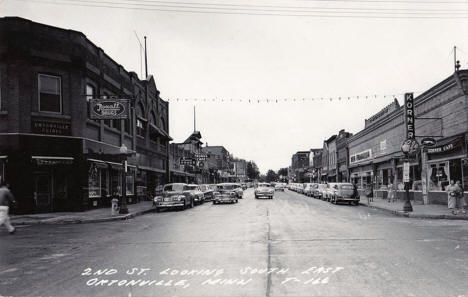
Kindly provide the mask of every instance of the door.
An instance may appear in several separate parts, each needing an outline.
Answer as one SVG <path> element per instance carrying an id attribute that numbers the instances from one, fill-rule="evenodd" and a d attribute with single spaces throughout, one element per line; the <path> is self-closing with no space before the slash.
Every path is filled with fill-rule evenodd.
<path id="1" fill-rule="evenodd" d="M 45 212 L 52 211 L 52 205 L 51 180 L 51 176 L 49 172 L 43 172 L 39 173 L 35 173 L 34 178 L 34 198 L 36 210 L 38 212 Z"/>

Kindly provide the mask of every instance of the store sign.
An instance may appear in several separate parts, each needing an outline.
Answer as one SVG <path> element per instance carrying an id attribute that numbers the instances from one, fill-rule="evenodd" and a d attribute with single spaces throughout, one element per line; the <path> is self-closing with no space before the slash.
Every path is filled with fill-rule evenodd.
<path id="1" fill-rule="evenodd" d="M 200 153 L 196 153 L 195 156 L 197 160 L 203 161 L 207 159 L 207 155 L 205 154 Z"/>
<path id="2" fill-rule="evenodd" d="M 436 144 L 436 140 L 433 138 L 424 138 L 421 140 L 421 144 L 427 146 L 432 146 Z"/>
<path id="3" fill-rule="evenodd" d="M 60 159 L 35 159 L 36 164 L 40 166 L 47 166 L 66 165 L 71 165 L 73 164 L 73 160 L 65 159 L 64 160 Z"/>
<path id="4" fill-rule="evenodd" d="M 430 148 L 427 150 L 428 154 L 435 154 L 448 152 L 459 148 L 462 144 L 462 138 L 459 137 L 446 144 Z"/>
<path id="5" fill-rule="evenodd" d="M 380 151 L 382 152 L 386 151 L 387 147 L 387 139 L 382 140 L 384 141 L 380 141 Z"/>
<path id="6" fill-rule="evenodd" d="M 103 100 L 93 99 L 90 102 L 90 118 L 93 119 L 129 119 L 129 99 L 107 99 Z"/>
<path id="7" fill-rule="evenodd" d="M 406 135 L 406 139 L 415 139 L 415 123 L 414 108 L 413 93 L 405 93 L 405 121 Z"/>
<path id="8" fill-rule="evenodd" d="M 31 122 L 32 133 L 38 134 L 57 135 L 67 135 L 65 136 L 71 135 L 71 127 L 69 123 L 65 123 L 53 121 L 35 120 L 34 118 Z"/>
<path id="9" fill-rule="evenodd" d="M 188 158 L 181 158 L 180 161 L 180 165 L 195 165 L 195 163 L 196 163 L 194 159 Z"/>
<path id="10" fill-rule="evenodd" d="M 403 182 L 410 182 L 410 166 L 409 162 L 404 162 L 403 165 Z"/>
<path id="11" fill-rule="evenodd" d="M 350 162 L 351 164 L 359 162 L 368 160 L 372 158 L 372 151 L 373 150 L 369 149 L 368 150 L 355 154 L 350 157 Z"/>

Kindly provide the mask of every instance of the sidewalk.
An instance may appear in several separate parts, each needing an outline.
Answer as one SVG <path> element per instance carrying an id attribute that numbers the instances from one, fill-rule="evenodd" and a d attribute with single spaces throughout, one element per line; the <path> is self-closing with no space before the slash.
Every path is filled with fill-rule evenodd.
<path id="1" fill-rule="evenodd" d="M 10 218 L 12 225 L 52 224 L 70 224 L 89 223 L 104 222 L 128 219 L 148 213 L 153 212 L 152 201 L 143 201 L 138 203 L 128 205 L 129 213 L 127 214 L 123 214 L 111 215 L 111 211 L 110 207 L 97 209 L 81 212 L 67 212 L 47 213 L 39 214 L 17 215 L 11 215 Z"/>
<path id="2" fill-rule="evenodd" d="M 406 213 L 402 211 L 404 203 L 405 201 L 399 200 L 394 203 L 388 203 L 386 199 L 376 198 L 368 204 L 366 196 L 361 196 L 360 204 L 364 206 L 368 206 L 372 208 L 386 211 L 395 215 L 400 216 L 412 218 L 431 219 L 439 219 L 462 220 L 468 220 L 468 214 L 461 214 L 453 215 L 449 210 L 446 205 L 439 205 L 435 204 L 425 205 L 421 204 L 421 202 L 411 201 L 413 212 Z"/>

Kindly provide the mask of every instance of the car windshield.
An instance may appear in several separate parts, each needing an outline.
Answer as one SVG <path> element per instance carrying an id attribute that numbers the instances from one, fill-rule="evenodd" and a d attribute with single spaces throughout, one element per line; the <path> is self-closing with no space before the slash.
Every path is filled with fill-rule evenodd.
<path id="1" fill-rule="evenodd" d="M 231 190 L 237 188 L 237 186 L 235 185 L 217 185 L 217 188 L 220 190 Z"/>
<path id="2" fill-rule="evenodd" d="M 351 185 L 342 185 L 341 184 L 340 189 L 345 190 L 353 190 L 353 186 Z"/>
<path id="3" fill-rule="evenodd" d="M 262 183 L 257 186 L 259 187 L 271 187 L 271 185 L 270 184 Z"/>
<path id="4" fill-rule="evenodd" d="M 186 190 L 197 190 L 197 186 L 195 185 L 188 185 L 186 188 Z"/>
<path id="5" fill-rule="evenodd" d="M 165 185 L 163 191 L 166 192 L 173 191 L 178 192 L 182 192 L 184 189 L 184 184 L 168 184 L 170 185 Z"/>

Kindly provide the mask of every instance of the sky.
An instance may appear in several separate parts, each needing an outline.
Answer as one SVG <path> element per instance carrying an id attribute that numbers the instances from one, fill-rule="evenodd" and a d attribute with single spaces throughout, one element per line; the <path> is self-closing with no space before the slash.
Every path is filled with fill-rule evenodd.
<path id="1" fill-rule="evenodd" d="M 468 2 L 463 0 L 434 0 L 430 1 L 404 0 L 391 3 L 386 0 L 172 0 L 0 0 L 0 16 L 17 16 L 54 26 L 83 32 L 87 37 L 127 70 L 142 74 L 141 52 L 138 37 L 143 43 L 143 36 L 147 36 L 148 58 L 148 72 L 154 76 L 162 98 L 170 102 L 170 134 L 176 143 L 184 141 L 194 130 L 193 110 L 196 106 L 196 129 L 201 132 L 202 141 L 210 145 L 222 145 L 236 157 L 255 161 L 261 172 L 290 166 L 292 153 L 322 147 L 324 140 L 342 129 L 354 133 L 364 128 L 364 121 L 397 98 L 402 104 L 404 92 L 413 92 L 417 95 L 453 74 L 453 47 L 457 45 L 457 56 L 463 69 L 468 69 Z M 192 8 L 201 3 L 203 8 Z"/>

